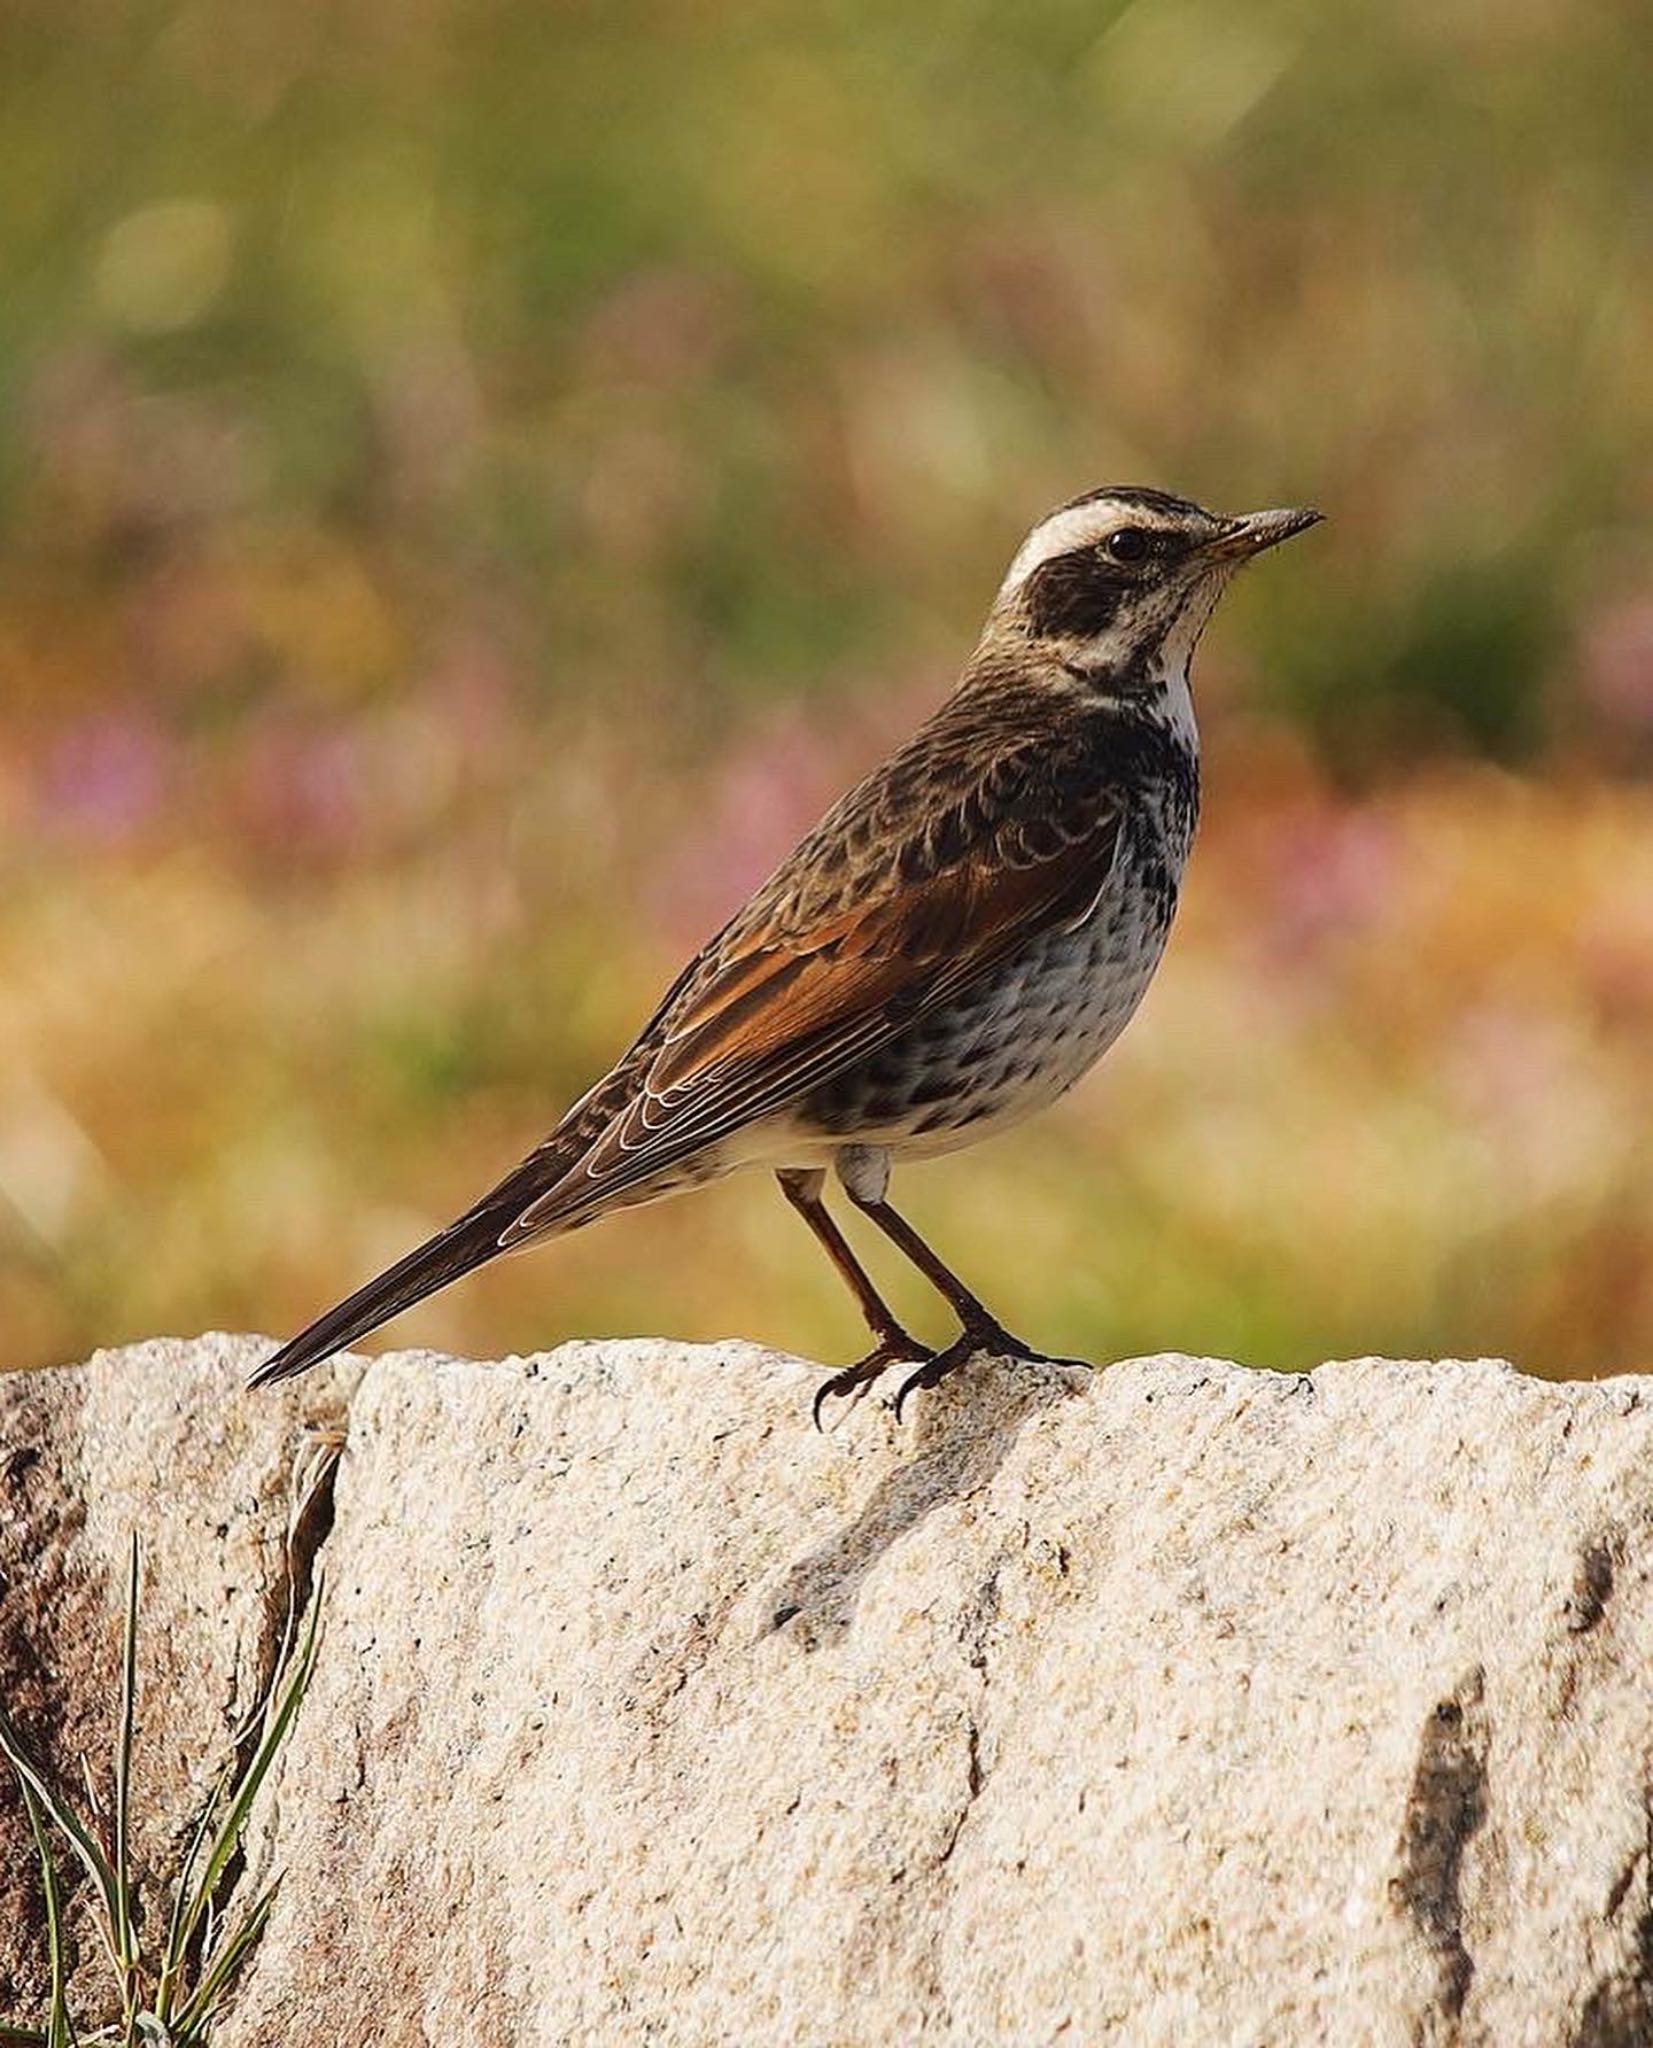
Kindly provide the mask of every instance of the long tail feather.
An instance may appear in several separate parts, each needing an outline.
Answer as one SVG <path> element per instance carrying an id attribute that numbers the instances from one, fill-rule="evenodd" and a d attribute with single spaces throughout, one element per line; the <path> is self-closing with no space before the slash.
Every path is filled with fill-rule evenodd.
<path id="1" fill-rule="evenodd" d="M 258 1388 L 295 1375 L 320 1362 L 424 1298 L 501 1253 L 499 1237 L 511 1216 L 490 1205 L 473 1212 L 426 1241 L 292 1338 L 253 1374 L 248 1385 Z"/>
<path id="2" fill-rule="evenodd" d="M 513 1228 L 530 1208 L 552 1194 L 568 1178 L 631 1095 L 630 1069 L 624 1061 L 573 1106 L 549 1137 L 456 1220 L 312 1323 L 281 1348 L 252 1375 L 248 1385 L 258 1388 L 291 1377 L 322 1361 L 416 1303 L 506 1251 L 575 1228 L 602 1209 L 600 1186 L 582 1181 L 579 1198 L 541 1215 L 528 1232 Z"/>

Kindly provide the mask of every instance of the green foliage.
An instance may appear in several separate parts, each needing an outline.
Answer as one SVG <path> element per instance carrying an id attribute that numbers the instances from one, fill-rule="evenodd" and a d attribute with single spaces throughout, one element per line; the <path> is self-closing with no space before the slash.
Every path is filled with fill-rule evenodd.
<path id="1" fill-rule="evenodd" d="M 1143 1016 L 1101 1075 L 1028 1136 L 912 1178 L 926 1224 L 1015 1326 L 1097 1357 L 1177 1342 L 1289 1365 L 1348 1349 L 1509 1351 L 1537 1369 L 1593 1372 L 1653 1357 L 1653 1194 L 1644 1131 L 1653 1078 L 1648 801 L 1626 774 L 1653 761 L 1653 558 L 1648 539 L 1653 41 L 1638 0 L 1246 0 L 612 2 L 429 0 L 316 9 L 203 0 L 63 1 L 4 10 L 0 49 L 0 1024 L 0 1318 L 14 1365 L 179 1326 L 290 1328 L 444 1221 L 518 1157 L 621 1049 L 683 959 L 802 828 L 946 687 L 1020 532 L 1048 504 L 1110 477 L 1168 484 L 1224 506 L 1312 500 L 1330 522 L 1225 599 L 1197 673 L 1211 794 L 1177 934 Z M 773 1192 L 751 1182 L 630 1216 L 445 1294 L 386 1334 L 486 1354 L 591 1331 L 741 1332 L 839 1357 L 860 1333 Z"/>
<path id="2" fill-rule="evenodd" d="M 275 620 L 223 622 L 194 678 L 126 643 L 128 691 L 234 706 L 232 723 L 293 688 L 338 699 L 421 687 L 411 650 L 486 588 L 546 706 L 622 698 L 667 675 L 673 721 L 923 650 L 931 615 L 957 640 L 1023 525 L 1056 496 L 1123 473 L 1226 502 L 1313 496 L 1333 514 L 1319 577 L 1408 659 L 1357 664 L 1334 702 L 1313 680 L 1328 659 L 1317 620 L 1269 640 L 1274 698 L 1327 738 L 1367 702 L 1389 752 L 1405 752 L 1416 715 L 1426 741 L 1530 753 L 1554 651 L 1621 567 L 1601 556 L 1578 578 L 1532 535 L 1611 534 L 1636 519 L 1653 403 L 1642 361 L 1653 295 L 1643 216 L 1653 49 L 1637 6 L 1372 8 L 1356 0 L 1141 0 L 1003 8 L 837 4 L 547 9 L 536 0 L 439 0 L 410 19 L 253 10 L 229 25 L 203 0 L 152 0 L 112 21 L 83 0 L 8 24 L 0 149 L 13 171 L 0 204 L 0 526 L 13 567 L 0 618 L 137 604 L 158 580 L 220 586 L 285 551 L 303 575 L 360 574 L 394 630 L 371 646 L 323 648 Z M 1483 617 L 1461 649 L 1433 615 L 1463 605 Z M 43 698 L 62 683 L 13 661 L 10 689 Z M 1549 591 L 1535 642 L 1529 570 Z"/>
<path id="3" fill-rule="evenodd" d="M 277 1891 L 274 1881 L 244 1908 L 234 1907 L 228 1883 L 254 1799 L 290 1730 L 315 1668 L 321 1591 L 318 1580 L 302 1630 L 282 1646 L 246 1752 L 226 1765 L 198 1817 L 176 1883 L 160 1950 L 146 1948 L 130 1858 L 131 1766 L 136 1720 L 140 1558 L 135 1536 L 129 1560 L 111 1816 L 91 1801 L 84 1814 L 25 1745 L 7 1716 L 0 1710 L 0 1748 L 17 1777 L 40 1859 L 51 1989 L 45 2028 L 0 2027 L 1 2048 L 205 2048 L 218 2015 L 264 1930 Z M 71 2018 L 68 1999 L 70 1957 L 53 1831 L 80 1866 L 93 1892 L 95 1919 L 114 1984 L 114 2008 L 95 2018 Z"/>

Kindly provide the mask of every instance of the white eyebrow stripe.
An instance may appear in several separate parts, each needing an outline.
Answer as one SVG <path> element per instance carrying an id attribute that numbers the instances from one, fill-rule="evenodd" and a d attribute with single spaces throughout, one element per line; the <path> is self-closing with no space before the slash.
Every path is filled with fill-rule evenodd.
<path id="1" fill-rule="evenodd" d="M 1118 508 L 1107 501 L 1093 501 L 1063 508 L 1049 516 L 1031 531 L 1013 560 L 1001 586 L 999 595 L 1001 599 L 1022 583 L 1042 563 L 1097 538 L 1117 516 Z"/>

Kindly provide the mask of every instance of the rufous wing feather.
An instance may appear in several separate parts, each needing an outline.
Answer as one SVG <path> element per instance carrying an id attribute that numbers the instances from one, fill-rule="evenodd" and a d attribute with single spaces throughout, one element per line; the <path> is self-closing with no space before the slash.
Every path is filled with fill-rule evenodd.
<path id="1" fill-rule="evenodd" d="M 921 879 L 908 879 L 808 930 L 752 928 L 657 1020 L 658 1043 L 627 1103 L 575 1167 L 525 1209 L 505 1235 L 507 1246 L 565 1224 L 573 1214 L 601 1205 L 740 1127 L 800 1098 L 879 1047 L 994 967 L 1006 951 L 1043 931 L 1082 919 L 1096 899 L 1117 850 L 1117 814 L 1109 808 L 1072 837 L 1053 832 L 1034 858 L 1022 843 L 1016 865 L 994 857 L 994 846 Z"/>

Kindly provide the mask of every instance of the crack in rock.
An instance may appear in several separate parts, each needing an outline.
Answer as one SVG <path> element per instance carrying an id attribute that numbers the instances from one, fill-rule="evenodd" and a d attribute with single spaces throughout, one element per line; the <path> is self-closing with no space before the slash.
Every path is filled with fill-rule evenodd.
<path id="1" fill-rule="evenodd" d="M 980 1732 L 976 1721 L 972 1718 L 966 1722 L 966 1794 L 952 1829 L 937 1858 L 938 1867 L 944 1865 L 950 1860 L 985 1783 L 987 1774 L 982 1764 Z"/>
<path id="2" fill-rule="evenodd" d="M 1650 1785 L 1643 1794 L 1645 1829 L 1643 1842 L 1617 1878 L 1606 1903 L 1605 1918 L 1615 1920 L 1633 1893 L 1635 1917 L 1630 1930 L 1629 1952 L 1623 1967 L 1605 1974 L 1593 1988 L 1585 2002 L 1567 2048 L 1646 2048 L 1653 2039 L 1653 1789 Z"/>
<path id="3" fill-rule="evenodd" d="M 278 1681 L 284 1648 L 294 1641 L 316 1589 L 320 1557 L 335 1522 L 337 1469 L 344 1439 L 341 1432 L 335 1440 L 313 1437 L 307 1446 L 312 1462 L 296 1459 L 288 1474 L 294 1499 L 284 1539 L 276 1548 L 273 1572 L 261 1595 L 261 1632 L 256 1654 L 257 1696 L 264 1699 Z M 244 1838 L 226 1864 L 215 1908 L 222 1919 L 249 1870 L 248 1844 Z M 241 1778 L 249 1768 L 262 1735 L 264 1716 L 260 1711 L 250 1716 L 236 1745 L 236 1777 Z M 281 1763 L 278 1756 L 264 1795 L 270 1801 L 272 1837 Z"/>

